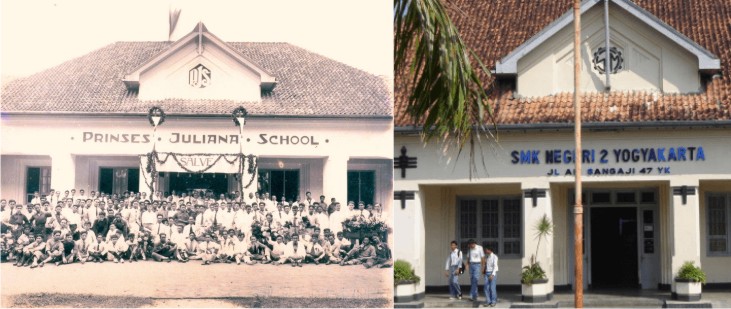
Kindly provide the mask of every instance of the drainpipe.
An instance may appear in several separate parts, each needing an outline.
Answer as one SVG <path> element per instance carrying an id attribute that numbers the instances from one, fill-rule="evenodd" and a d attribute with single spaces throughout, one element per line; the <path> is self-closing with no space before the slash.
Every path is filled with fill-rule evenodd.
<path id="1" fill-rule="evenodd" d="M 610 60 L 611 56 L 610 49 L 610 40 L 609 17 L 609 0 L 604 0 L 604 8 L 605 30 L 605 91 L 609 92 L 611 90 L 610 75 Z"/>

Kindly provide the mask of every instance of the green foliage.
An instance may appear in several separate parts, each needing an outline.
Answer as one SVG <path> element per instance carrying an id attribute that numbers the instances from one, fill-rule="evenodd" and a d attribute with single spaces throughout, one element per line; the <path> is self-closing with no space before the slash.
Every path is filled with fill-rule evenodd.
<path id="1" fill-rule="evenodd" d="M 453 145 L 461 152 L 466 142 L 470 143 L 470 178 L 476 170 L 474 160 L 476 145 L 483 138 L 479 133 L 490 133 L 487 126 L 491 122 L 496 130 L 493 112 L 488 100 L 490 90 L 483 87 L 482 80 L 490 80 L 490 71 L 486 68 L 473 51 L 466 46 L 448 14 L 449 9 L 455 10 L 460 15 L 459 8 L 450 8 L 450 2 L 439 0 L 394 0 L 394 24 L 395 28 L 394 41 L 395 50 L 394 57 L 395 70 L 397 75 L 409 69 L 400 86 L 407 90 L 409 95 L 405 112 L 418 123 L 423 124 L 422 136 L 426 142 L 435 137 L 444 141 L 447 148 Z"/>
<path id="2" fill-rule="evenodd" d="M 700 282 L 705 285 L 706 281 L 706 275 L 700 267 L 695 266 L 693 261 L 686 261 L 680 268 L 678 272 L 677 278 L 681 279 L 685 279 L 692 280 L 696 282 Z"/>
<path id="3" fill-rule="evenodd" d="M 537 257 L 540 245 L 542 239 L 545 239 L 552 234 L 553 230 L 553 224 L 545 213 L 542 218 L 538 220 L 535 226 L 537 242 L 536 254 L 531 257 L 531 264 L 535 264 L 537 260 Z"/>
<path id="4" fill-rule="evenodd" d="M 404 260 L 396 260 L 394 264 L 394 282 L 396 285 L 405 283 L 420 282 L 420 277 L 414 274 L 414 270 L 410 263 Z"/>
<path id="5" fill-rule="evenodd" d="M 537 242 L 536 253 L 531 258 L 530 265 L 524 267 L 521 276 L 521 283 L 529 285 L 533 283 L 534 280 L 543 279 L 547 278 L 545 271 L 542 268 L 537 260 L 537 256 L 539 251 L 541 240 L 551 235 L 553 231 L 553 224 L 545 213 L 542 218 L 538 220 L 535 226 Z"/>
<path id="6" fill-rule="evenodd" d="M 521 278 L 521 283 L 529 285 L 533 283 L 534 280 L 543 279 L 547 279 L 546 274 L 538 262 L 535 262 L 528 266 L 524 266 L 522 271 Z"/>

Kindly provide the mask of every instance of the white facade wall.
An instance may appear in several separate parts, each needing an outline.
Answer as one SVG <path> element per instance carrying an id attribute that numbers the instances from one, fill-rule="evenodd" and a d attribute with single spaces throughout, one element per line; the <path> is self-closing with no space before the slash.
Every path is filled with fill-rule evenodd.
<path id="1" fill-rule="evenodd" d="M 398 207 L 400 201 L 396 200 L 396 234 L 408 236 L 406 240 L 396 242 L 395 258 L 412 262 L 417 272 L 424 280 L 421 286 L 447 286 L 442 274 L 449 242 L 459 236 L 456 203 L 458 196 L 495 195 L 522 195 L 524 189 L 546 189 L 546 198 L 538 198 L 538 205 L 533 207 L 531 198 L 523 198 L 522 258 L 501 258 L 499 284 L 518 285 L 520 276 L 520 268 L 528 263 L 536 245 L 533 229 L 536 219 L 545 213 L 552 218 L 556 227 L 550 241 L 541 244 L 541 264 L 548 267 L 552 285 L 573 285 L 573 206 L 569 205 L 569 195 L 573 190 L 573 175 L 563 175 L 567 169 L 573 169 L 573 163 L 545 164 L 546 149 L 573 150 L 573 134 L 569 132 L 543 132 L 531 131 L 523 133 L 500 132 L 500 142 L 481 145 L 489 175 L 485 173 L 478 156 L 477 166 L 480 172 L 474 179 L 469 179 L 467 154 L 457 158 L 454 153 L 443 153 L 441 145 L 432 142 L 424 145 L 417 135 L 396 134 L 394 156 L 399 156 L 401 147 L 406 145 L 408 157 L 418 157 L 418 168 L 406 170 L 406 178 L 400 178 L 400 171 L 396 171 L 394 190 L 416 191 L 416 199 L 407 201 L 405 209 Z M 696 260 L 709 275 L 709 282 L 731 282 L 731 276 L 725 266 L 731 264 L 731 257 L 710 257 L 706 256 L 705 192 L 731 191 L 731 162 L 727 160 L 731 154 L 731 131 L 727 129 L 687 129 L 653 130 L 619 130 L 611 132 L 584 131 L 583 142 L 585 150 L 608 149 L 607 163 L 600 163 L 597 157 L 593 163 L 584 163 L 584 189 L 619 189 L 632 190 L 644 188 L 657 192 L 656 249 L 659 253 L 657 278 L 661 285 L 670 285 L 677 269 L 684 260 Z M 621 149 L 665 148 L 666 160 L 669 147 L 703 147 L 704 160 L 690 160 L 686 152 L 686 161 L 658 162 L 621 162 Z M 539 150 L 539 163 L 511 164 L 513 150 Z M 587 175 L 587 168 L 611 168 L 636 169 L 630 175 Z M 700 187 L 696 194 L 687 196 L 686 204 L 682 205 L 681 196 L 672 194 L 672 188 L 684 185 Z M 585 283 L 589 275 L 588 261 L 584 261 Z M 620 163 L 615 162 L 614 149 L 620 149 Z M 650 174 L 640 174 L 640 170 L 647 167 L 653 170 Z M 554 168 L 559 170 L 559 176 L 546 175 Z M 469 276 L 462 276 L 461 283 L 469 285 Z M 658 175 L 658 166 L 663 173 Z"/>
<path id="2" fill-rule="evenodd" d="M 154 141 L 157 152 L 231 154 L 239 153 L 240 146 L 232 137 L 240 134 L 230 117 L 210 118 L 182 117 L 168 117 L 153 135 L 153 129 L 145 116 L 56 116 L 52 117 L 12 115 L 4 118 L 1 124 L 3 137 L 0 141 L 2 160 L 2 198 L 21 199 L 25 193 L 25 171 L 28 166 L 50 166 L 52 170 L 51 188 L 58 190 L 75 188 L 90 191 L 98 190 L 99 167 L 119 167 L 140 168 L 139 156 L 151 152 Z M 385 210 L 390 211 L 392 203 L 391 190 L 392 168 L 390 148 L 393 140 L 393 122 L 390 118 L 375 119 L 260 118 L 248 117 L 241 142 L 243 154 L 259 156 L 260 168 L 300 169 L 300 195 L 304 197 L 306 190 L 316 195 L 323 194 L 343 202 L 347 201 L 347 170 L 375 170 L 378 183 L 376 200 L 384 205 Z M 140 191 L 148 190 L 140 174 Z M 216 143 L 202 142 L 215 134 Z M 227 138 L 228 142 L 222 143 L 219 136 Z"/>
<path id="3" fill-rule="evenodd" d="M 623 69 L 616 74 L 611 74 L 611 91 L 649 91 L 663 93 L 697 93 L 701 91 L 697 57 L 681 48 L 678 44 L 668 39 L 636 18 L 629 15 L 611 3 L 610 8 L 610 45 L 619 49 L 624 60 Z M 523 97 L 541 97 L 559 93 L 573 91 L 573 79 L 568 77 L 573 76 L 573 25 L 569 24 L 537 48 L 526 55 L 518 62 L 517 93 Z M 582 15 L 582 33 L 581 92 L 600 92 L 605 90 L 605 76 L 594 70 L 592 60 L 597 49 L 605 46 L 604 5 L 596 5 Z"/>

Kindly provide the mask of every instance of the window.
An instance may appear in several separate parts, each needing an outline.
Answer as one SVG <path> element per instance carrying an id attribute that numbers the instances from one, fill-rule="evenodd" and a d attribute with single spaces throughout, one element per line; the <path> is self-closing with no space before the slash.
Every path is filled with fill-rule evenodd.
<path id="1" fill-rule="evenodd" d="M 520 257 L 522 250 L 522 199 L 518 196 L 514 197 L 459 198 L 458 203 L 458 236 L 462 250 L 467 250 L 467 243 L 469 239 L 473 239 L 483 247 L 491 247 L 495 253 L 504 256 Z"/>
<path id="2" fill-rule="evenodd" d="M 375 186 L 375 171 L 347 171 L 347 178 L 348 186 L 347 191 L 348 201 L 353 201 L 357 204 L 360 200 L 367 204 L 374 204 Z"/>
<path id="3" fill-rule="evenodd" d="M 51 177 L 51 167 L 28 167 L 26 175 L 26 202 L 24 203 L 29 203 L 33 198 L 35 192 L 39 192 L 41 197 L 48 195 L 50 193 Z"/>
<path id="4" fill-rule="evenodd" d="M 276 196 L 278 201 L 281 201 L 283 195 L 287 201 L 293 201 L 299 196 L 299 183 L 300 179 L 299 170 L 259 170 L 259 193 L 268 193 L 272 196 Z"/>
<path id="5" fill-rule="evenodd" d="M 707 194 L 707 202 L 706 206 L 707 214 L 707 251 L 708 255 L 731 255 L 731 245 L 728 241 L 731 239 L 729 231 L 729 224 L 731 221 L 731 193 L 720 194 L 712 193 Z"/>
<path id="6" fill-rule="evenodd" d="M 98 191 L 108 194 L 121 194 L 127 191 L 135 192 L 139 192 L 139 168 L 117 168 L 101 167 L 99 170 L 99 182 Z"/>

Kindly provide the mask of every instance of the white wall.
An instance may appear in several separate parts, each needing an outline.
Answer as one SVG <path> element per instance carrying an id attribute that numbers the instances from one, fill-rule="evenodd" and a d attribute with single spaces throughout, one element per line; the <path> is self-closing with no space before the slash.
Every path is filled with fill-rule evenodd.
<path id="1" fill-rule="evenodd" d="M 663 93 L 695 93 L 701 91 L 697 57 L 683 49 L 678 45 L 611 3 L 610 8 L 610 45 L 619 49 L 624 60 L 623 70 L 610 76 L 612 91 L 657 91 Z M 540 46 L 523 57 L 518 63 L 518 73 L 517 92 L 524 97 L 537 97 L 573 91 L 573 25 L 569 24 Z M 592 61 L 594 52 L 605 44 L 603 5 L 597 5 L 582 15 L 582 66 L 581 70 L 582 92 L 598 92 L 605 90 L 605 76 L 594 69 Z"/>
<path id="2" fill-rule="evenodd" d="M 731 256 L 708 256 L 707 251 L 708 243 L 706 239 L 708 228 L 707 223 L 708 217 L 706 207 L 707 200 L 706 195 L 709 192 L 719 193 L 720 192 L 731 192 L 731 180 L 701 181 L 700 186 L 700 265 L 705 272 L 709 283 L 720 282 L 727 282 L 731 281 Z"/>
<path id="3" fill-rule="evenodd" d="M 25 203 L 26 189 L 26 175 L 28 167 L 36 167 L 51 166 L 51 158 L 47 156 L 17 155 L 2 155 L 0 158 L 0 198 L 9 199 L 14 199 L 19 203 Z"/>
<path id="4" fill-rule="evenodd" d="M 396 174 L 394 191 L 407 190 L 418 191 L 416 200 L 407 202 L 406 208 L 401 210 L 396 200 L 395 222 L 398 235 L 405 235 L 407 240 L 396 239 L 395 257 L 412 262 L 426 284 L 444 286 L 446 282 L 442 272 L 449 242 L 456 237 L 456 197 L 460 195 L 520 194 L 522 189 L 532 188 L 539 184 L 549 184 L 550 190 L 546 207 L 550 207 L 556 228 L 554 234 L 552 258 L 555 285 L 567 285 L 573 282 L 573 250 L 571 226 L 574 218 L 569 216 L 568 191 L 573 185 L 573 176 L 562 175 L 566 169 L 573 169 L 573 163 L 545 164 L 545 151 L 549 149 L 573 149 L 573 134 L 569 132 L 533 132 L 527 133 L 501 132 L 499 143 L 485 143 L 477 151 L 478 175 L 470 180 L 468 158 L 464 152 L 458 159 L 455 152 L 445 152 L 440 144 L 434 142 L 424 145 L 417 135 L 396 135 L 393 153 L 395 157 L 399 156 L 401 147 L 406 145 L 408 157 L 418 157 L 418 168 L 408 170 L 404 179 Z M 672 283 L 674 259 L 674 250 L 682 250 L 686 248 L 682 239 L 675 240 L 681 231 L 673 225 L 672 203 L 670 186 L 675 186 L 688 179 L 700 179 L 701 183 L 725 181 L 720 186 L 727 185 L 731 175 L 731 163 L 727 159 L 731 153 L 731 130 L 722 129 L 666 130 L 620 130 L 613 132 L 584 131 L 583 139 L 584 149 L 609 149 L 608 163 L 584 163 L 584 188 L 654 188 L 658 191 L 660 270 L 660 283 L 668 284 Z M 697 161 L 651 162 L 614 162 L 613 149 L 667 148 L 681 146 L 700 146 L 704 148 L 705 160 Z M 501 259 L 501 284 L 519 284 L 521 259 Z M 539 150 L 540 164 L 511 164 L 513 150 Z M 586 169 L 598 167 L 636 168 L 636 173 L 629 175 L 587 175 Z M 703 258 L 702 265 L 709 263 L 712 271 L 728 262 L 728 258 Z M 731 276 L 720 270 L 714 280 L 730 282 Z M 562 176 L 548 176 L 547 172 L 553 168 L 560 169 Z M 646 167 L 654 168 L 652 174 L 642 175 L 637 171 Z M 670 174 L 657 174 L 658 166 L 670 168 Z M 705 226 L 701 217 L 700 237 L 704 237 Z M 524 224 L 524 235 L 532 235 L 527 228 L 533 224 Z M 462 284 L 468 284 L 468 277 L 463 275 Z M 482 158 L 489 171 L 482 170 Z M 418 248 L 424 248 L 424 254 L 419 253 Z"/>
<path id="5" fill-rule="evenodd" d="M 197 53 L 197 40 L 191 40 L 175 53 L 148 70 L 140 74 L 139 100 L 160 100 L 170 98 L 176 98 L 189 100 L 204 99 L 212 99 L 233 100 L 239 102 L 261 102 L 261 91 L 260 87 L 261 79 L 257 73 L 241 64 L 214 44 L 205 39 L 202 54 Z M 201 64 L 211 72 L 209 85 L 204 88 L 197 88 L 189 85 L 189 71 Z"/>

